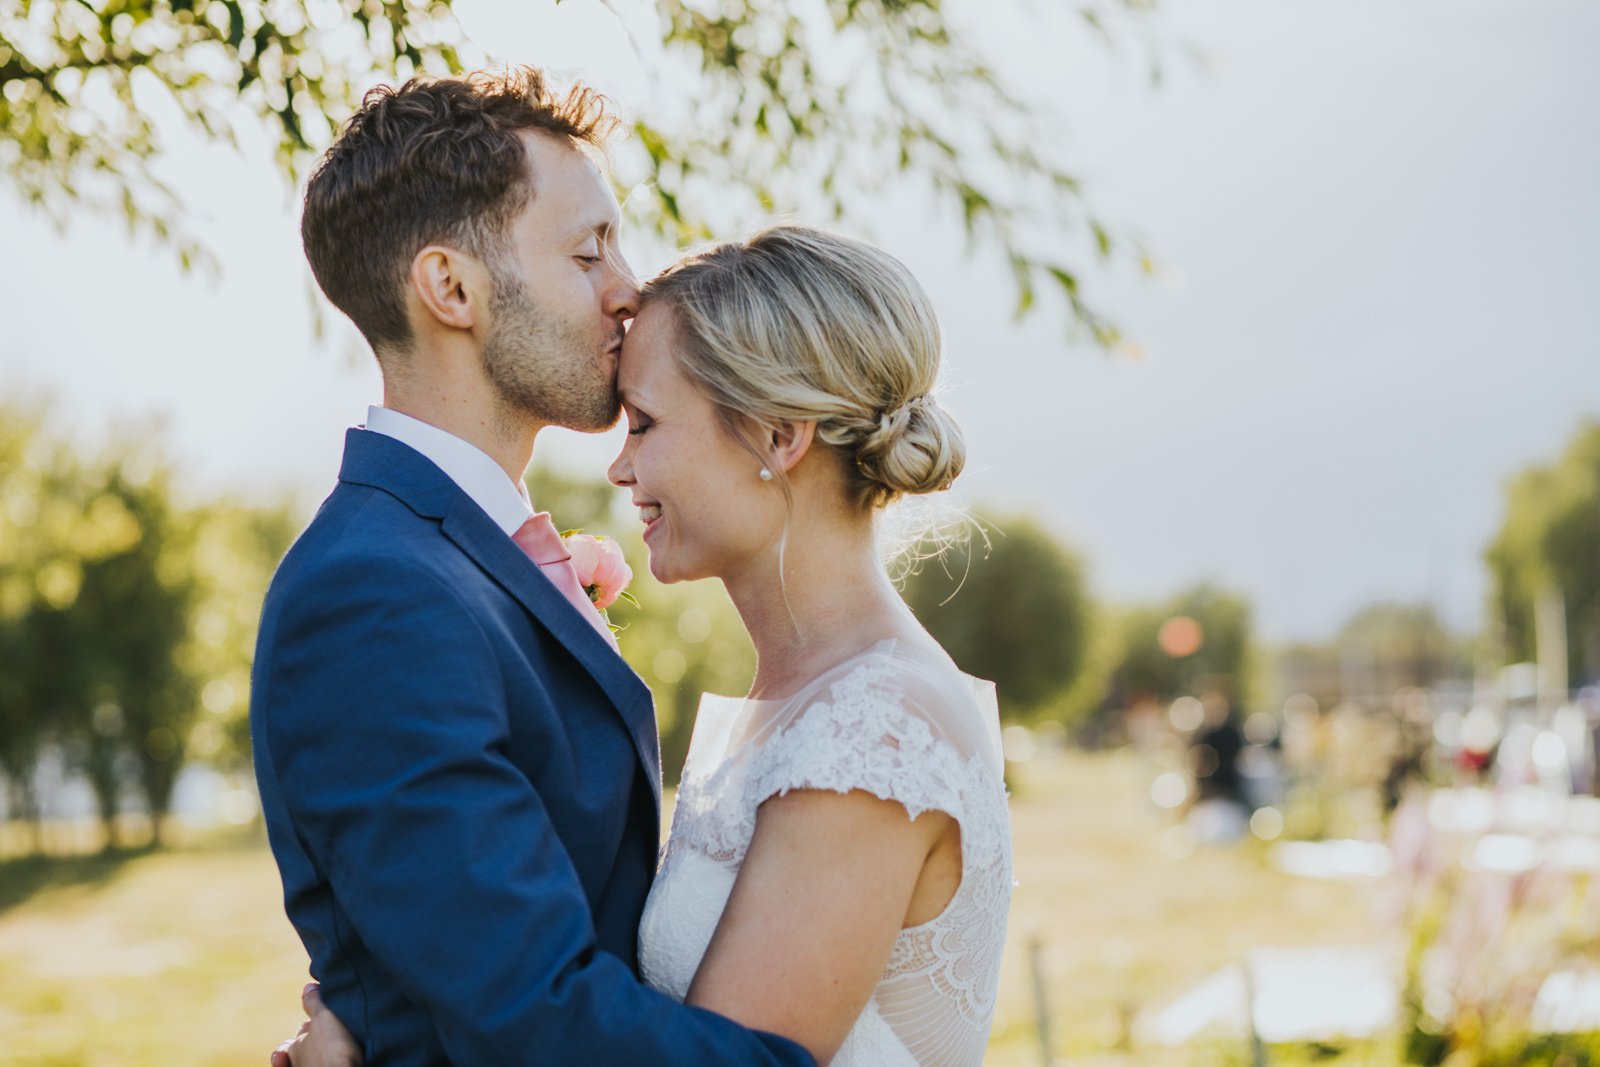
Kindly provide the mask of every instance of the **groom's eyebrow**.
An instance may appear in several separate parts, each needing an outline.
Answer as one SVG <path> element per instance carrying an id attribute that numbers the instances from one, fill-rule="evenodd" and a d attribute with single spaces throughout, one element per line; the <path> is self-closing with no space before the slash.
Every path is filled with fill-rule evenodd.
<path id="1" fill-rule="evenodd" d="M 615 218 L 607 218 L 585 222 L 573 228 L 569 238 L 574 241 L 595 237 L 600 243 L 604 244 L 614 236 L 617 230 Z"/>

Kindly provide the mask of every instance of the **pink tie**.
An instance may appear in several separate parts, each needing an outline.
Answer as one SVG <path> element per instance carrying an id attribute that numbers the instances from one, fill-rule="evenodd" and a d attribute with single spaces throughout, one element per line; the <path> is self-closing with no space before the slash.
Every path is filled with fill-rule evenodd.
<path id="1" fill-rule="evenodd" d="M 568 552 L 548 513 L 534 513 L 511 537 L 552 583 L 615 649 L 618 645 L 606 622 L 584 592 Z"/>

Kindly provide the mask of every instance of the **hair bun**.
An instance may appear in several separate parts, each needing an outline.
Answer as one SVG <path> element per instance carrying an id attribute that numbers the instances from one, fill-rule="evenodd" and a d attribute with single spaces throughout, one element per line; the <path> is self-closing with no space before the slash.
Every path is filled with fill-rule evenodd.
<path id="1" fill-rule="evenodd" d="M 889 498 L 903 494 L 921 494 L 948 490 L 966 463 L 964 438 L 954 419 L 930 396 L 918 396 L 890 411 L 881 412 L 875 421 L 864 425 L 855 453 L 856 466 L 863 476 L 881 487 Z"/>

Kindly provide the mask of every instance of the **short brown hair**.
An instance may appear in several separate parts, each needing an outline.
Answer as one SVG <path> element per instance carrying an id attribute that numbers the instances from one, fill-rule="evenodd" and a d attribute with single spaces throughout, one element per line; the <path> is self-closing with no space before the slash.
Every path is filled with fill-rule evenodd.
<path id="1" fill-rule="evenodd" d="M 413 78 L 398 88 L 374 87 L 316 167 L 307 185 L 301 227 L 304 248 L 316 279 L 329 300 L 352 319 L 374 349 L 405 346 L 411 340 L 403 295 L 406 275 L 418 250 L 432 243 L 453 244 L 493 264 L 504 255 L 506 228 L 528 199 L 532 179 L 520 131 L 537 130 L 598 149 L 618 124 L 602 95 L 578 83 L 560 93 L 537 67 L 513 66 L 497 72 L 475 72 L 461 78 Z"/>

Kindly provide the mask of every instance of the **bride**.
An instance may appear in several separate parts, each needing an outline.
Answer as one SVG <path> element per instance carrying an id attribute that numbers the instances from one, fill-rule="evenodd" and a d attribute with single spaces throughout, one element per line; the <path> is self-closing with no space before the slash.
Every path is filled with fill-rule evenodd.
<path id="1" fill-rule="evenodd" d="M 784 225 L 685 259 L 647 284 L 617 372 L 629 436 L 609 475 L 638 505 L 652 574 L 662 582 L 721 578 L 755 645 L 758 666 L 747 698 L 704 697 L 697 717 L 664 857 L 644 910 L 638 941 L 642 976 L 659 990 L 752 1027 L 790 1037 L 835 1067 L 981 1064 L 993 1013 L 1011 883 L 1010 839 L 993 687 L 962 674 L 900 599 L 880 563 L 874 522 L 879 509 L 902 496 L 946 489 L 963 467 L 960 430 L 931 394 L 939 371 L 939 331 L 928 297 L 899 261 L 866 244 L 817 230 Z M 311 992 L 312 1023 L 286 1049 L 296 1067 L 360 1062 L 354 1043 Z"/>

